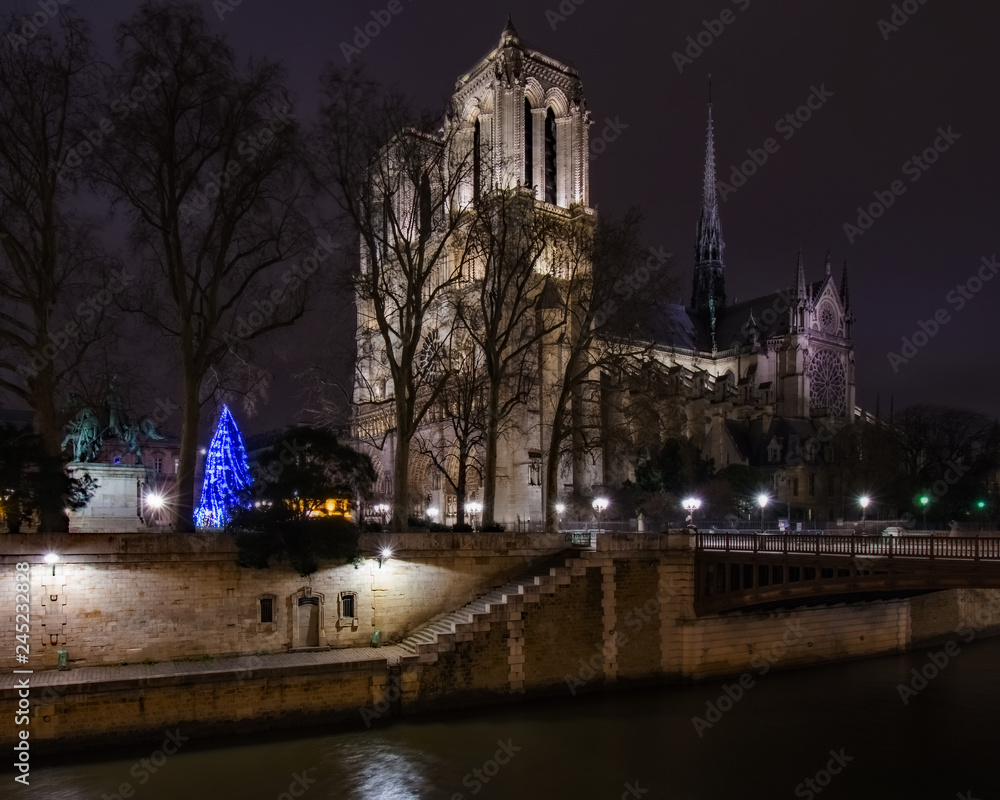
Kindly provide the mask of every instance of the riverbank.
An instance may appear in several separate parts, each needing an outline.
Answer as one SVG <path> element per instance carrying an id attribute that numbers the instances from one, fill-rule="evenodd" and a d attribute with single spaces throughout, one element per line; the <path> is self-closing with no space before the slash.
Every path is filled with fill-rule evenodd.
<path id="1" fill-rule="evenodd" d="M 50 753 L 36 758 L 31 786 L 10 793 L 22 800 L 74 800 L 122 797 L 123 785 L 135 800 L 212 800 L 235 797 L 247 800 L 282 800 L 297 776 L 308 782 L 308 793 L 297 783 L 294 796 L 368 800 L 445 800 L 481 798 L 620 798 L 630 786 L 646 790 L 643 798 L 745 798 L 749 800 L 795 797 L 795 789 L 827 766 L 831 749 L 853 759 L 821 795 L 866 800 L 970 797 L 987 800 L 999 797 L 993 734 L 1000 707 L 995 675 L 1000 639 L 968 644 L 920 693 L 903 704 L 897 688 L 931 663 L 930 654 L 941 648 L 755 675 L 755 684 L 700 737 L 693 722 L 733 684 L 731 679 L 590 695 L 563 695 L 491 709 L 474 708 L 395 719 L 392 724 L 357 730 L 318 727 L 302 730 L 185 741 L 173 755 L 161 754 L 164 738 L 90 754 Z M 499 740 L 516 749 L 511 756 L 495 760 Z M 477 786 L 475 769 L 490 780 Z"/>

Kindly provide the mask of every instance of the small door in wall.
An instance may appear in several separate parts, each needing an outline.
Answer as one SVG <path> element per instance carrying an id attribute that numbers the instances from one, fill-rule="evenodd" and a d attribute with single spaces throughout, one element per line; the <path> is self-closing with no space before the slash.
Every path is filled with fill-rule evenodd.
<path id="1" fill-rule="evenodd" d="M 301 597 L 298 599 L 299 647 L 319 647 L 319 598 L 314 595 Z"/>

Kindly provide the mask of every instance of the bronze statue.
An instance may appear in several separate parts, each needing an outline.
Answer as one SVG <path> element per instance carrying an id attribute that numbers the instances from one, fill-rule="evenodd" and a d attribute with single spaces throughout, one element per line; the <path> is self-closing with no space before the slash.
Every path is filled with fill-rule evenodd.
<path id="1" fill-rule="evenodd" d="M 96 415 L 90 408 L 83 408 L 78 412 L 73 421 L 69 423 L 69 432 L 62 442 L 62 448 L 72 443 L 73 460 L 79 462 L 93 461 L 96 457 L 103 442 L 100 424 Z"/>
<path id="2" fill-rule="evenodd" d="M 72 444 L 74 461 L 95 461 L 106 436 L 116 437 L 122 444 L 127 452 L 134 452 L 136 456 L 136 465 L 142 464 L 139 440 L 140 434 L 147 439 L 161 440 L 165 438 L 157 432 L 153 420 L 147 416 L 137 419 L 127 412 L 116 384 L 116 376 L 112 376 L 105 398 L 108 423 L 103 429 L 94 410 L 86 407 L 80 410 L 68 427 L 69 432 L 63 441 L 63 447 Z"/>

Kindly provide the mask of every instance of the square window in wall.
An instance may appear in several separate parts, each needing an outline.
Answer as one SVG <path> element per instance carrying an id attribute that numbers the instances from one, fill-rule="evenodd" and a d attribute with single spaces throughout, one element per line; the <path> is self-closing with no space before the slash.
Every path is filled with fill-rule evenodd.
<path id="1" fill-rule="evenodd" d="M 352 592 L 345 592 L 341 594 L 341 619 L 353 619 L 357 617 L 357 600 L 356 593 Z"/>
<path id="2" fill-rule="evenodd" d="M 259 621 L 262 623 L 274 623 L 274 599 L 271 597 L 263 597 L 259 599 Z"/>

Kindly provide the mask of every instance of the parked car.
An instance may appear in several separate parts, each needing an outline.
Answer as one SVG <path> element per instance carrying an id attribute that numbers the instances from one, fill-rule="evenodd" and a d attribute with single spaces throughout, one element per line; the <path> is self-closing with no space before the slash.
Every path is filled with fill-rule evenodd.
<path id="1" fill-rule="evenodd" d="M 932 532 L 928 531 L 908 530 L 906 528 L 898 526 L 891 526 L 884 529 L 881 534 L 883 536 L 891 536 L 895 537 L 900 536 L 931 536 Z"/>

